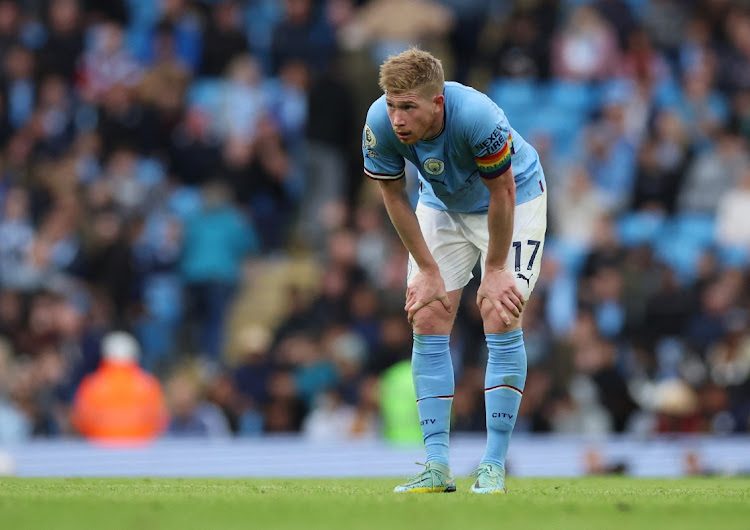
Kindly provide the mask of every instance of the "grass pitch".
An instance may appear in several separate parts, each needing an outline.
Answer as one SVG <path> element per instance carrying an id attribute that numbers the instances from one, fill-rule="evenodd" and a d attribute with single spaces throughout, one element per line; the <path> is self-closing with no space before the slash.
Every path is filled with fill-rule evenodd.
<path id="1" fill-rule="evenodd" d="M 452 529 L 493 530 L 501 528 L 550 529 L 701 529 L 712 528 L 726 530 L 750 528 L 750 479 L 708 478 L 661 480 L 606 477 L 575 479 L 508 479 L 509 493 L 505 495 L 479 496 L 468 493 L 470 479 L 458 479 L 458 492 L 450 494 L 396 495 L 390 492 L 399 479 L 309 480 L 249 479 L 245 480 L 201 479 L 0 479 L 0 528 L 18 530 L 32 529 L 78 530 L 91 528 L 112 530 L 265 529 L 386 530 Z"/>

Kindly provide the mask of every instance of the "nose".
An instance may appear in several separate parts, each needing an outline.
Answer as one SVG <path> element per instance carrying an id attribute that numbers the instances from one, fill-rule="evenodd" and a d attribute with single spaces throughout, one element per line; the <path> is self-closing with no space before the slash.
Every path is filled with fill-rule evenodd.
<path id="1" fill-rule="evenodd" d="M 395 127 L 403 127 L 406 123 L 405 117 L 405 113 L 399 110 L 394 110 L 391 117 L 392 125 Z"/>

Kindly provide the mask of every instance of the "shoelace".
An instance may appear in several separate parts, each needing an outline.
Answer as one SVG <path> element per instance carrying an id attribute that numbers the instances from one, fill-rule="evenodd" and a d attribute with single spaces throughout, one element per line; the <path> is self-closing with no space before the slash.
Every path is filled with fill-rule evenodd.
<path id="1" fill-rule="evenodd" d="M 496 474 L 492 472 L 491 468 L 488 466 L 481 466 L 476 469 L 470 473 L 470 476 L 473 477 L 479 478 L 479 475 L 484 473 L 489 475 L 494 486 L 498 483 L 498 478 Z"/>
<path id="2" fill-rule="evenodd" d="M 424 466 L 425 470 L 419 472 L 411 476 L 407 479 L 410 483 L 420 478 L 422 475 L 427 469 L 427 464 L 419 462 L 415 462 L 416 465 Z"/>
<path id="3" fill-rule="evenodd" d="M 412 481 L 414 481 L 418 479 L 421 479 L 425 472 L 429 471 L 441 474 L 439 470 L 430 468 L 428 468 L 428 464 L 419 462 L 413 462 L 417 465 L 422 466 L 425 468 L 424 470 L 419 472 L 412 476 L 407 480 Z"/>

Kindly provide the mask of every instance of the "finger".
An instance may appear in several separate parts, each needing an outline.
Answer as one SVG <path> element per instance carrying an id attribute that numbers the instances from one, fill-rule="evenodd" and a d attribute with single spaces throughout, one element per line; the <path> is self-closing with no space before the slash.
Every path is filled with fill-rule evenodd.
<path id="1" fill-rule="evenodd" d="M 477 295 L 476 300 L 476 304 L 481 310 L 482 304 L 482 302 L 485 297 L 484 295 L 478 294 Z"/>
<path id="2" fill-rule="evenodd" d="M 512 290 L 513 292 L 520 301 L 521 305 L 525 304 L 526 301 L 523 295 L 516 285 L 512 286 Z"/>
<path id="3" fill-rule="evenodd" d="M 506 296 L 502 301 L 503 304 L 516 318 L 520 316 L 520 310 L 513 301 L 510 296 Z"/>
<path id="4" fill-rule="evenodd" d="M 505 304 L 515 314 L 513 315 L 519 316 L 516 311 L 520 314 L 522 312 L 524 305 L 522 301 L 515 294 L 511 292 L 507 296 L 508 303 L 512 305 Z"/>
<path id="5" fill-rule="evenodd" d="M 404 309 L 408 311 L 409 307 L 414 304 L 414 297 L 410 296 L 408 297 L 407 298 L 405 304 Z"/>
<path id="6" fill-rule="evenodd" d="M 416 302 L 412 304 L 412 306 L 407 310 L 408 316 L 409 323 L 413 321 L 414 316 L 418 310 L 425 306 L 426 305 L 422 302 Z"/>
<path id="7" fill-rule="evenodd" d="M 449 298 L 447 294 L 446 294 L 439 298 L 439 299 L 442 304 L 448 313 L 451 313 L 452 311 L 451 303 Z"/>
<path id="8" fill-rule="evenodd" d="M 506 326 L 509 326 L 511 322 L 510 319 L 504 309 L 502 303 L 498 300 L 493 300 L 493 305 L 498 312 L 502 321 L 504 322 Z"/>

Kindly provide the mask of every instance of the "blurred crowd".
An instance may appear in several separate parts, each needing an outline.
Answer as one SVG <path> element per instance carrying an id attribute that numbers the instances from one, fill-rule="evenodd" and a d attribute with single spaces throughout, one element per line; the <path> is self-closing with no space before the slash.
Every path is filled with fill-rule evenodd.
<path id="1" fill-rule="evenodd" d="M 443 58 L 447 77 L 483 89 L 505 110 L 513 127 L 539 150 L 549 184 L 550 220 L 541 278 L 523 314 L 529 373 L 516 431 L 571 433 L 732 433 L 750 430 L 750 300 L 748 271 L 750 187 L 750 1 L 725 0 L 0 0 L 0 443 L 34 437 L 75 436 L 85 431 L 72 411 L 82 389 L 107 370 L 105 340 L 114 330 L 150 385 L 161 386 L 155 432 L 176 436 L 253 436 L 294 431 L 316 439 L 376 437 L 420 441 L 409 368 L 412 334 L 403 310 L 407 257 L 383 210 L 377 186 L 362 176 L 361 129 L 369 103 L 378 96 L 377 67 L 384 58 L 415 43 Z M 486 352 L 473 281 L 465 290 L 451 346 L 456 373 L 453 431 L 484 431 L 483 377 Z M 302 261 L 311 265 L 315 281 L 301 284 L 293 273 L 272 296 L 284 309 L 269 319 L 265 297 L 238 304 L 268 282 L 260 271 Z M 414 168 L 406 176 L 414 193 Z"/>

